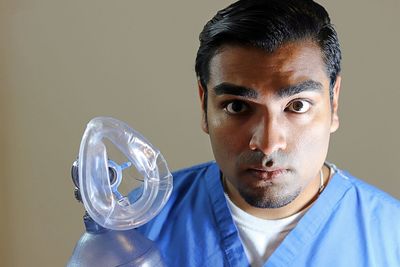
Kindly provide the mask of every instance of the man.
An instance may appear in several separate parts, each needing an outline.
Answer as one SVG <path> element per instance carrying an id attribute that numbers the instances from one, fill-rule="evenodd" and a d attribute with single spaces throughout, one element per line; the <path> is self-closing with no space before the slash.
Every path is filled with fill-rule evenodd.
<path id="1" fill-rule="evenodd" d="M 203 164 L 174 173 L 174 190 L 168 203 L 159 215 L 139 230 L 157 243 L 169 266 L 400 266 L 400 204 L 397 200 L 325 162 L 330 135 L 338 129 L 338 104 L 340 88 L 340 65 L 341 55 L 337 35 L 324 8 L 310 0 L 241 0 L 220 11 L 205 26 L 200 36 L 200 45 L 196 60 L 199 94 L 203 110 L 202 129 L 209 135 L 216 162 Z"/>

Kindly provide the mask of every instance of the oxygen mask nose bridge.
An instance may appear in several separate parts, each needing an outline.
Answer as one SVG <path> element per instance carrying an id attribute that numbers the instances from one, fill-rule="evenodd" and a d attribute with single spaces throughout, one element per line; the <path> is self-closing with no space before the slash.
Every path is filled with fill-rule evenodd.
<path id="1" fill-rule="evenodd" d="M 125 123 L 109 117 L 98 117 L 89 122 L 82 139 L 80 147 L 78 163 L 79 189 L 82 200 L 88 213 L 97 223 L 106 228 L 117 230 L 125 230 L 137 227 L 145 223 L 158 214 L 167 201 L 172 190 L 172 177 L 165 160 L 159 151 L 150 144 L 142 135 L 131 128 Z M 135 200 L 120 193 L 118 189 L 123 179 L 123 170 L 133 166 L 144 177 L 140 194 L 135 189 L 131 195 L 136 195 Z M 103 141 L 107 139 L 127 157 L 128 161 L 120 165 L 108 158 L 107 149 Z"/>

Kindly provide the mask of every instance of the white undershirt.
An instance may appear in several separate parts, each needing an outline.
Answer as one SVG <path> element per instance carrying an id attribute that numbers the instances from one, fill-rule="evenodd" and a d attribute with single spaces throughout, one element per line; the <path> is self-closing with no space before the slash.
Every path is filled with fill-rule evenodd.
<path id="1" fill-rule="evenodd" d="M 280 244 L 289 232 L 296 226 L 298 222 L 307 210 L 307 208 L 289 217 L 276 220 L 267 220 L 256 217 L 242 210 L 232 202 L 225 192 L 225 196 L 234 221 L 238 229 L 239 235 L 243 245 L 247 257 L 252 267 L 262 267 L 266 261 Z"/>

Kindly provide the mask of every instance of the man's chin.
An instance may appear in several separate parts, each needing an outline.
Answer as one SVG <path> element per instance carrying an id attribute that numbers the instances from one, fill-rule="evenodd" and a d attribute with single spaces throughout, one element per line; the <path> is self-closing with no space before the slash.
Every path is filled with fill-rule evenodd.
<path id="1" fill-rule="evenodd" d="M 245 192 L 241 192 L 239 191 L 240 194 L 245 201 L 250 205 L 257 208 L 268 209 L 272 209 L 281 208 L 289 204 L 297 198 L 297 197 L 300 193 L 300 191 L 290 194 L 283 195 L 273 194 L 275 195 L 269 194 L 249 194 Z"/>

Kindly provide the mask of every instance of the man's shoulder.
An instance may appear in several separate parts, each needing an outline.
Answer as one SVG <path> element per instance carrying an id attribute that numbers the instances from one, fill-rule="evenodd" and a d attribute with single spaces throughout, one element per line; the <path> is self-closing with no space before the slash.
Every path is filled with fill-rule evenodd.
<path id="1" fill-rule="evenodd" d="M 214 161 L 210 161 L 208 162 L 200 163 L 198 164 L 187 167 L 186 167 L 173 171 L 173 174 L 178 175 L 179 175 L 196 172 L 201 171 L 207 169 L 211 166 L 215 165 L 217 163 Z"/>
<path id="2" fill-rule="evenodd" d="M 173 189 L 172 193 L 168 202 L 171 206 L 182 205 L 186 202 L 183 201 L 189 202 L 193 199 L 199 199 L 201 195 L 202 197 L 206 197 L 208 193 L 210 185 L 216 181 L 213 180 L 218 179 L 219 169 L 215 161 L 203 163 L 177 170 L 172 172 L 173 180 Z"/>
<path id="3" fill-rule="evenodd" d="M 345 182 L 349 184 L 349 193 L 351 193 L 355 196 L 361 201 L 364 202 L 371 203 L 371 207 L 384 206 L 388 209 L 396 211 L 400 216 L 400 201 L 388 193 L 369 183 L 364 180 L 354 176 L 347 171 L 338 169 L 337 173 Z"/>
<path id="4" fill-rule="evenodd" d="M 207 162 L 198 164 L 188 167 L 173 171 L 172 174 L 174 180 L 174 184 L 177 183 L 184 182 L 184 180 L 196 178 L 204 178 L 206 174 L 210 168 L 214 168 L 217 166 L 215 161 L 209 161 L 211 162 Z"/>
<path id="5" fill-rule="evenodd" d="M 328 237 L 333 237 L 323 245 L 327 247 L 331 246 L 337 248 L 339 256 L 346 254 L 353 255 L 349 262 L 349 266 L 354 266 L 357 264 L 351 264 L 351 260 L 360 265 L 361 262 L 368 262 L 373 266 L 393 266 L 394 263 L 399 263 L 400 239 L 400 230 L 399 226 L 400 216 L 400 201 L 384 191 L 369 183 L 350 174 L 349 172 L 338 169 L 331 181 L 332 185 L 325 196 L 329 196 L 318 211 L 319 212 L 323 211 L 325 206 L 330 204 L 329 215 L 325 224 L 325 231 L 321 231 L 321 238 Z"/>
<path id="6" fill-rule="evenodd" d="M 167 202 L 158 215 L 146 224 L 140 227 L 138 230 L 153 240 L 159 239 L 164 235 L 163 239 L 174 239 L 174 233 L 180 236 L 182 233 L 191 232 L 186 228 L 192 225 L 188 222 L 198 221 L 201 217 L 203 225 L 196 225 L 196 229 L 206 228 L 213 224 L 213 204 L 211 200 L 209 186 L 214 180 L 219 178 L 214 176 L 218 173 L 219 169 L 215 162 L 207 162 L 182 169 L 172 172 L 173 180 L 173 190 Z M 218 193 L 214 191 L 211 193 L 215 194 Z M 220 194 L 223 195 L 222 188 Z M 167 222 L 175 222 L 172 224 Z"/>

